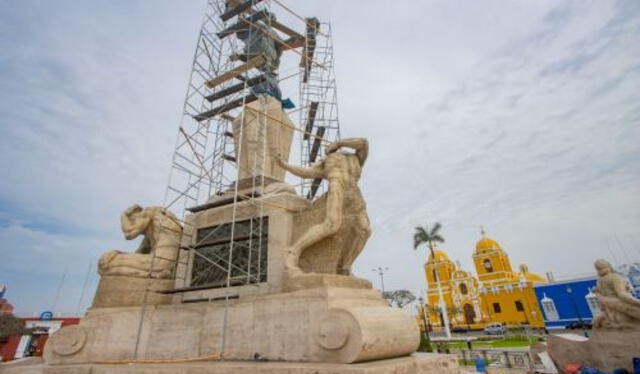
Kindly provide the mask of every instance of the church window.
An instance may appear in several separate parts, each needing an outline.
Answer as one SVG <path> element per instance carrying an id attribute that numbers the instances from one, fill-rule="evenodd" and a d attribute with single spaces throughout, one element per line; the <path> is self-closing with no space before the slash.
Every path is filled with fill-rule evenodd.
<path id="1" fill-rule="evenodd" d="M 460 293 L 463 295 L 467 295 L 468 293 L 468 289 L 465 283 L 461 283 L 459 287 L 460 289 Z"/>
<path id="2" fill-rule="evenodd" d="M 550 298 L 548 298 L 545 293 L 544 296 L 541 302 L 543 309 L 545 315 L 549 321 L 558 321 L 559 319 L 558 311 L 557 310 L 554 301 Z"/>
<path id="3" fill-rule="evenodd" d="M 600 305 L 599 301 L 597 297 L 592 291 L 593 290 L 589 289 L 589 292 L 585 297 L 587 303 L 591 313 L 594 318 L 600 311 Z"/>
<path id="4" fill-rule="evenodd" d="M 515 300 L 515 306 L 517 311 L 522 312 L 524 311 L 524 307 L 521 301 L 517 300 L 516 302 Z"/>
<path id="5" fill-rule="evenodd" d="M 493 307 L 494 313 L 501 313 L 501 308 L 500 303 L 493 303 Z"/>
<path id="6" fill-rule="evenodd" d="M 484 262 L 485 271 L 489 273 L 494 271 L 493 268 L 491 261 L 489 259 L 485 259 Z"/>

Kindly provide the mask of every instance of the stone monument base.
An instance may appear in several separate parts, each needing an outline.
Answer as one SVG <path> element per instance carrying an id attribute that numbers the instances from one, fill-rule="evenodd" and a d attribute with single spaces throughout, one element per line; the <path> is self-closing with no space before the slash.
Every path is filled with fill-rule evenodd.
<path id="1" fill-rule="evenodd" d="M 633 373 L 633 358 L 640 356 L 640 329 L 633 329 L 594 330 L 594 335 L 590 339 L 574 334 L 550 335 L 547 342 L 548 352 L 558 367 L 563 367 L 567 364 L 572 363 L 598 368 L 599 370 L 609 372 L 616 368 L 623 367 Z"/>
<path id="2" fill-rule="evenodd" d="M 151 373 L 158 374 L 274 374 L 385 374 L 393 373 L 412 374 L 458 374 L 460 371 L 456 357 L 452 355 L 430 354 L 415 354 L 412 356 L 354 364 L 302 363 L 279 362 L 235 361 L 206 361 L 184 362 L 150 363 L 96 364 L 54 365 L 41 364 L 33 365 L 23 365 L 3 368 L 2 374 L 147 374 Z"/>
<path id="3" fill-rule="evenodd" d="M 370 289 L 370 282 L 351 277 L 335 275 L 313 275 L 288 281 L 303 289 L 284 293 L 238 297 L 228 300 L 228 312 L 224 299 L 178 304 L 126 307 L 92 308 L 79 325 L 63 327 L 50 337 L 44 351 L 46 363 L 60 365 L 117 362 L 135 359 L 157 362 L 185 359 L 218 357 L 224 337 L 224 358 L 230 360 L 252 360 L 257 356 L 273 361 L 352 363 L 390 358 L 408 355 L 415 351 L 419 343 L 419 332 L 415 319 L 400 309 L 390 307 L 377 291 Z"/>

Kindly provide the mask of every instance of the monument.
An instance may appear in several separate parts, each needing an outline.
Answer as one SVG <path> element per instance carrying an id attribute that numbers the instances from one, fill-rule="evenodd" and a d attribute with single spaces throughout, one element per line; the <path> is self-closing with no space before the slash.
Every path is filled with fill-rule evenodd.
<path id="1" fill-rule="evenodd" d="M 92 308 L 79 325 L 63 328 L 52 336 L 45 349 L 46 368 L 114 367 L 103 372 L 140 372 L 161 361 L 172 363 L 197 360 L 198 371 L 216 373 L 230 368 L 255 373 L 277 369 L 282 373 L 297 372 L 302 367 L 315 368 L 317 373 L 390 372 L 401 369 L 408 373 L 455 373 L 458 369 L 454 358 L 436 355 L 425 358 L 410 357 L 420 341 L 416 320 L 401 309 L 390 307 L 368 281 L 351 276 L 351 265 L 364 246 L 370 234 L 366 205 L 357 184 L 368 153 L 368 142 L 364 139 L 343 139 L 326 146 L 326 156 L 310 169 L 289 165 L 275 154 L 276 165 L 297 175 L 329 179 L 329 191 L 312 202 L 287 191 L 267 193 L 258 198 L 201 210 L 188 216 L 183 235 L 175 217 L 162 208 L 131 206 L 121 216 L 123 231 L 128 239 L 144 233 L 145 238 L 137 253 L 131 255 L 109 250 L 100 260 L 101 281 Z M 267 269 L 265 278 L 253 284 L 246 279 L 232 287 L 192 288 L 180 298 L 164 299 L 172 293 L 163 293 L 153 284 L 149 286 L 145 303 L 125 297 L 116 288 L 102 285 L 115 282 L 123 286 L 139 280 L 164 283 L 177 269 L 171 269 L 166 259 L 178 255 L 188 259 L 186 266 L 194 269 L 197 262 L 193 252 L 178 249 L 176 238 L 181 237 L 180 248 L 189 248 L 204 235 L 215 233 L 205 241 L 220 243 L 221 236 L 229 235 L 229 227 L 234 217 L 237 224 L 259 218 L 269 223 L 261 240 L 265 256 L 259 259 Z M 265 204 L 259 211 L 254 200 L 262 200 Z M 139 366 L 112 366 L 117 363 L 134 363 Z M 269 366 L 254 361 L 277 361 Z M 225 343 L 222 351 L 217 344 L 222 338 Z"/>
<path id="2" fill-rule="evenodd" d="M 600 304 L 600 311 L 593 321 L 593 335 L 589 338 L 567 334 L 555 336 L 551 335 L 548 340 L 548 353 L 560 368 L 569 363 L 575 363 L 585 366 L 593 367 L 609 372 L 617 368 L 625 368 L 633 373 L 633 358 L 640 356 L 640 300 L 633 298 L 627 280 L 621 275 L 615 272 L 609 262 L 603 259 L 595 261 L 595 268 L 599 277 L 595 291 Z"/>
<path id="3" fill-rule="evenodd" d="M 189 158 L 179 154 L 175 159 L 185 160 L 177 170 L 188 171 L 187 188 L 178 192 L 197 204 L 186 209 L 190 212 L 181 221 L 166 208 L 131 206 L 121 216 L 122 229 L 127 239 L 145 236 L 136 253 L 106 252 L 99 260 L 100 281 L 90 310 L 77 326 L 63 327 L 50 337 L 44 351 L 45 364 L 8 369 L 8 373 L 247 373 L 362 373 L 453 374 L 459 371 L 456 357 L 447 355 L 413 355 L 420 341 L 417 321 L 403 310 L 391 307 L 369 281 L 352 275 L 352 265 L 367 243 L 371 230 L 365 202 L 358 185 L 370 149 L 366 138 L 327 140 L 325 134 L 331 126 L 317 126 L 332 115 L 330 107 L 323 108 L 326 79 L 317 77 L 325 66 L 313 61 L 313 56 L 330 50 L 317 44 L 320 24 L 316 18 L 303 18 L 307 34 L 302 35 L 277 22 L 268 7 L 258 9 L 259 0 L 211 0 L 224 29 L 215 34 L 221 41 L 233 34 L 244 44 L 240 54 L 236 48 L 224 63 L 244 62 L 224 73 L 215 68 L 216 76 L 194 85 L 186 99 L 199 95 L 210 103 L 224 99 L 223 104 L 201 113 L 190 113 L 188 120 L 196 124 L 193 136 L 185 135 L 179 143 L 194 151 Z M 304 105 L 310 116 L 296 127 L 284 110 L 288 104 L 281 97 L 277 72 L 282 51 L 302 48 L 300 72 L 314 99 Z M 310 165 L 297 167 L 288 163 L 296 130 L 311 147 L 302 156 Z M 202 133 L 210 131 L 214 124 L 198 125 L 218 117 L 216 149 L 210 158 L 202 156 L 206 141 L 200 142 Z M 286 172 L 312 181 L 311 192 L 303 197 L 286 179 Z M 216 176 L 205 164 L 221 165 L 225 162 L 233 163 L 234 178 L 223 184 L 223 167 Z M 209 49 L 201 46 L 212 42 L 210 29 L 203 26 L 198 51 L 220 51 L 227 45 L 222 42 Z M 204 178 L 210 191 L 204 202 L 190 194 L 190 189 Z M 203 76 L 197 53 L 193 77 Z M 205 25 L 221 26 L 211 17 L 205 17 Z M 326 192 L 314 199 L 324 180 L 327 186 Z M 274 28 L 290 36 L 285 41 L 273 32 Z M 240 92 L 251 93 L 238 99 L 230 97 Z M 236 17 L 238 22 L 228 25 L 223 23 Z M 254 69 L 259 75 L 242 74 Z M 241 82 L 228 85 L 234 78 Z"/>

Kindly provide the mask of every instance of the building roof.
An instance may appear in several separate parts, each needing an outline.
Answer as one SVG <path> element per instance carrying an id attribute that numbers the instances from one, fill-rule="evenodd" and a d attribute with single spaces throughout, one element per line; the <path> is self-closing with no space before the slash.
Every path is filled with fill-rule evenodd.
<path id="1" fill-rule="evenodd" d="M 443 251 L 439 249 L 435 249 L 434 251 L 435 257 L 435 261 L 440 262 L 452 262 L 447 254 Z M 433 255 L 430 254 L 427 262 L 433 262 Z"/>
<path id="2" fill-rule="evenodd" d="M 481 233 L 482 237 L 476 244 L 476 254 L 478 254 L 490 251 L 497 250 L 502 250 L 501 246 L 498 242 L 493 239 L 488 237 L 485 231 L 482 227 Z"/>

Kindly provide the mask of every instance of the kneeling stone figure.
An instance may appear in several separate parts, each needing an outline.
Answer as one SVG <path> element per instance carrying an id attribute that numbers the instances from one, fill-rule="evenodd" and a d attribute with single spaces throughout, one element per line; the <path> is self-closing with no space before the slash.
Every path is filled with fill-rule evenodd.
<path id="1" fill-rule="evenodd" d="M 160 279 L 171 279 L 173 275 L 173 265 L 177 259 L 182 228 L 176 216 L 162 207 L 151 207 L 143 208 L 137 204 L 125 209 L 121 216 L 121 227 L 126 239 L 133 240 L 143 233 L 144 239 L 135 253 L 125 253 L 115 250 L 111 250 L 103 254 L 99 260 L 98 271 L 101 276 L 123 276 Z"/>

